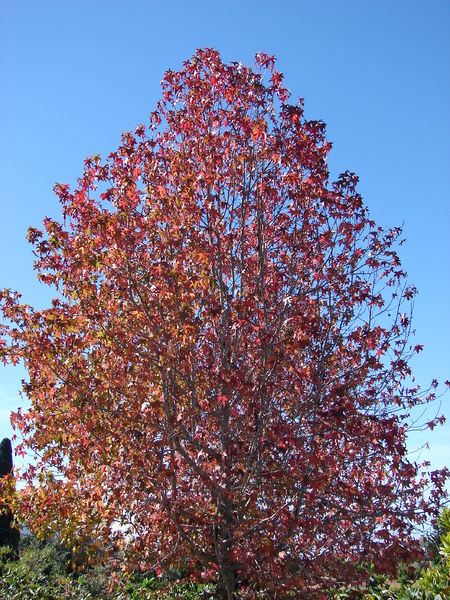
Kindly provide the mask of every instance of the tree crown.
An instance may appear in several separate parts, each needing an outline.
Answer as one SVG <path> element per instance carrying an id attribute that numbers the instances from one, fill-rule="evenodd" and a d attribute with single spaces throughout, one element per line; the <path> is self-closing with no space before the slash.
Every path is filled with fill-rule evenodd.
<path id="1" fill-rule="evenodd" d="M 33 524 L 106 547 L 119 544 L 146 567 L 160 568 L 187 560 L 206 579 L 218 576 L 230 599 L 238 582 L 255 579 L 270 590 L 315 589 L 316 584 L 355 578 L 359 560 L 392 566 L 407 547 L 412 552 L 411 529 L 436 510 L 446 473 L 433 473 L 434 488 L 427 499 L 423 493 L 428 479 L 406 454 L 407 417 L 411 408 L 434 398 L 433 389 L 424 395 L 410 381 L 409 358 L 422 347 L 410 345 L 410 304 L 417 290 L 408 285 L 396 251 L 400 229 L 383 230 L 372 221 L 356 188 L 357 177 L 347 171 L 331 184 L 326 161 L 330 147 L 323 122 L 305 120 L 302 102 L 292 105 L 272 57 L 258 53 L 255 70 L 236 63 L 224 64 L 216 50 L 199 50 L 180 72 L 167 71 L 162 83 L 163 96 L 149 122 L 123 135 L 121 146 L 104 161 L 98 156 L 88 158 L 75 190 L 61 183 L 54 187 L 62 206 L 63 221 L 44 219 L 45 232 L 30 227 L 28 238 L 34 246 L 38 278 L 59 291 L 50 308 L 41 311 L 20 303 L 19 296 L 6 290 L 1 297 L 5 317 L 3 354 L 8 361 L 24 360 L 30 378 L 23 385 L 32 408 L 13 417 L 26 446 L 41 457 L 30 469 L 20 509 Z"/>

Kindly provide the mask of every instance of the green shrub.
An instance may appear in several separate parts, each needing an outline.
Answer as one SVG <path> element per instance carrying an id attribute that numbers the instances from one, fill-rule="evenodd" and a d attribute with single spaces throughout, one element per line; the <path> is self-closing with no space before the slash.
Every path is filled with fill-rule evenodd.
<path id="1" fill-rule="evenodd" d="M 437 528 L 438 536 L 437 550 L 432 564 L 422 570 L 417 580 L 403 591 L 403 595 L 398 597 L 407 600 L 444 600 L 450 597 L 450 509 L 444 509 L 438 520 Z"/>
<path id="2" fill-rule="evenodd" d="M 159 578 L 150 573 L 118 574 L 114 577 L 112 569 L 107 564 L 85 565 L 82 572 L 72 569 L 73 558 L 72 553 L 63 545 L 56 541 L 48 542 L 40 542 L 33 538 L 26 538 L 21 542 L 20 560 L 14 560 L 13 552 L 7 547 L 0 548 L 0 600 L 107 600 L 165 600 L 182 598 L 188 600 L 192 600 L 214 598 L 214 586 L 192 582 L 180 583 L 174 573 L 167 573 L 167 577 Z"/>
<path id="3" fill-rule="evenodd" d="M 66 585 L 70 578 L 70 553 L 60 545 L 56 543 L 40 543 L 35 540 L 27 540 L 25 544 L 21 547 L 20 560 L 16 561 L 11 560 L 12 556 L 7 548 L 2 548 L 0 556 L 0 599 L 23 600 L 30 598 L 42 600 L 53 600 L 71 596 L 64 596 Z"/>

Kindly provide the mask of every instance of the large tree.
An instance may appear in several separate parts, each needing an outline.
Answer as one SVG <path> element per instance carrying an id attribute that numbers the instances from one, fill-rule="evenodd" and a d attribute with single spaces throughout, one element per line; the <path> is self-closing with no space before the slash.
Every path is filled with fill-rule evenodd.
<path id="1" fill-rule="evenodd" d="M 24 438 L 24 449 L 35 452 L 38 460 L 27 470 L 28 484 L 21 496 L 21 514 L 34 526 L 83 543 L 91 540 L 101 547 L 119 547 L 145 569 L 186 564 L 202 579 L 217 579 L 222 597 L 231 598 L 240 584 L 257 585 L 280 598 L 288 590 L 308 594 L 358 577 L 356 567 L 363 560 L 386 568 L 412 547 L 411 530 L 435 510 L 445 474 L 434 472 L 432 493 L 423 495 L 429 481 L 408 458 L 406 448 L 407 419 L 412 406 L 432 400 L 434 392 L 423 395 L 410 382 L 409 358 L 421 348 L 409 346 L 410 304 L 416 290 L 408 286 L 396 252 L 400 229 L 383 230 L 372 222 L 356 189 L 357 177 L 347 171 L 331 184 L 326 159 L 330 149 L 323 122 L 305 120 L 301 102 L 292 106 L 272 57 L 257 54 L 255 70 L 236 63 L 224 64 L 215 50 L 201 50 L 178 72 L 167 72 L 162 82 L 163 96 L 147 126 L 123 135 L 120 147 L 103 162 L 99 156 L 88 158 L 75 190 L 62 183 L 54 187 L 62 205 L 63 221 L 44 219 L 45 233 L 30 227 L 39 279 L 58 290 L 50 308 L 41 311 L 22 304 L 19 295 L 5 290 L 2 302 L 5 317 L 3 355 L 8 362 L 23 360 L 29 376 L 23 387 L 31 408 L 12 417 Z"/>

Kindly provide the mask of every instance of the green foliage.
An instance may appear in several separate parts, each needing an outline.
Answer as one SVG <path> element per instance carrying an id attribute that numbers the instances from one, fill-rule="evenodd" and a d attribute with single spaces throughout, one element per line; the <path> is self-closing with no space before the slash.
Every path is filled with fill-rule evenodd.
<path id="1" fill-rule="evenodd" d="M 183 599 L 190 600 L 211 599 L 215 598 L 215 586 L 212 585 L 200 584 L 194 582 L 170 584 L 167 579 L 161 579 L 154 576 L 135 576 L 130 578 L 123 591 L 114 597 L 121 600 L 124 599 L 140 600 L 144 599 L 155 600 Z"/>
<path id="2" fill-rule="evenodd" d="M 73 556 L 70 551 L 57 541 L 49 542 L 40 542 L 30 538 L 22 544 L 19 561 L 12 560 L 12 552 L 8 547 L 0 548 L 0 598 L 11 600 L 104 600 L 108 599 L 119 600 L 165 600 L 180 598 L 191 600 L 214 598 L 214 586 L 205 584 L 172 582 L 167 577 L 159 578 L 151 574 L 138 574 L 113 576 L 113 571 L 103 564 L 88 566 L 81 572 L 73 571 L 71 565 Z"/>
<path id="3" fill-rule="evenodd" d="M 0 560 L 0 597 L 15 600 L 33 598 L 39 598 L 39 600 L 52 600 L 56 598 L 63 598 L 62 594 L 65 590 L 68 579 L 69 554 L 56 543 L 48 544 L 41 544 L 34 540 L 28 542 L 22 551 L 20 561 L 11 561 L 11 554 L 6 547 L 1 549 Z"/>
<path id="4" fill-rule="evenodd" d="M 403 592 L 404 594 L 401 599 L 410 600 L 443 600 L 450 597 L 450 509 L 444 509 L 441 514 L 438 520 L 437 529 L 439 540 L 438 551 L 435 555 L 434 562 L 429 567 L 422 570 L 417 580 Z"/>

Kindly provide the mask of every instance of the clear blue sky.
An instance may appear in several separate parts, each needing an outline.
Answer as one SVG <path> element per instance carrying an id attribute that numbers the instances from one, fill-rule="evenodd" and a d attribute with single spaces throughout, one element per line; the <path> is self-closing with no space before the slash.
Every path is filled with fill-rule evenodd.
<path id="1" fill-rule="evenodd" d="M 22 290 L 25 300 L 41 307 L 48 299 L 48 291 L 37 283 L 32 269 L 33 258 L 25 238 L 27 225 L 40 226 L 44 215 L 59 216 L 59 207 L 51 189 L 55 181 L 73 183 L 81 173 L 84 156 L 100 153 L 105 155 L 117 147 L 121 132 L 145 121 L 160 95 L 159 83 L 166 68 L 176 69 L 200 47 L 216 47 L 225 59 L 251 64 L 258 49 L 275 55 L 294 98 L 304 97 L 307 118 L 325 120 L 333 147 L 330 162 L 333 174 L 349 168 L 360 176 L 360 190 L 376 221 L 385 226 L 403 224 L 407 243 L 400 252 L 410 278 L 420 291 L 415 308 L 416 341 L 426 346 L 414 365 L 418 381 L 426 386 L 432 378 L 450 379 L 449 351 L 450 165 L 450 1 L 378 0 L 319 0 L 184 1 L 29 1 L 3 2 L 0 17 L 0 218 L 0 286 Z M 8 368 L 0 370 L 0 438 L 10 434 L 9 412 L 20 404 L 18 389 L 24 372 Z M 432 466 L 450 465 L 450 424 L 430 435 Z M 417 436 L 411 440 L 411 449 L 420 442 Z M 444 403 L 450 406 L 450 393 Z"/>

